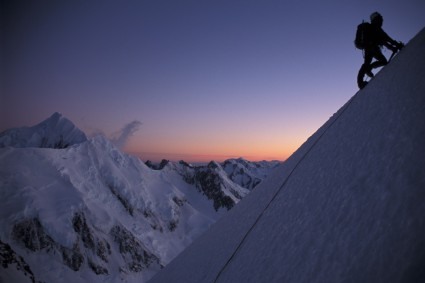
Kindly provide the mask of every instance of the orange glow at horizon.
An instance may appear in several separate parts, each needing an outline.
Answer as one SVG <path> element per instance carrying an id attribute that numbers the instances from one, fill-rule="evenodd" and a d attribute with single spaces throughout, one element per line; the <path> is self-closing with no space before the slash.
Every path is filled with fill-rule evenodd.
<path id="1" fill-rule="evenodd" d="M 140 158 L 144 161 L 150 160 L 156 162 L 158 162 L 163 159 L 174 161 L 178 161 L 182 160 L 190 163 L 195 162 L 203 163 L 213 161 L 221 162 L 225 160 L 230 159 L 243 158 L 249 161 L 262 161 L 264 160 L 269 161 L 276 160 L 280 161 L 284 161 L 290 156 L 276 155 L 275 156 L 269 155 L 242 155 L 238 154 L 230 155 L 206 154 L 188 154 L 166 153 L 142 152 L 132 152 L 128 151 L 128 153 L 136 156 Z"/>
<path id="2" fill-rule="evenodd" d="M 202 143 L 198 141 L 191 142 L 184 140 L 170 142 L 169 140 L 154 142 L 149 142 L 146 140 L 134 140 L 126 146 L 125 151 L 131 154 L 138 156 L 143 160 L 159 161 L 165 159 L 176 161 L 183 160 L 189 162 L 198 162 L 221 161 L 232 158 L 237 158 L 241 157 L 250 161 L 273 160 L 285 161 L 305 140 L 301 138 L 295 139 L 281 139 L 272 141 L 262 140 L 248 141 L 242 144 L 237 144 L 231 141 L 220 141 L 206 142 Z"/>

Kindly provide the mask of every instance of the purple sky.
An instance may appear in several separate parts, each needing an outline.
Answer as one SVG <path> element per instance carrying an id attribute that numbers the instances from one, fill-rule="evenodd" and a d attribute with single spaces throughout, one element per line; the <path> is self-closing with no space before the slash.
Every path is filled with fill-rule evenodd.
<path id="1" fill-rule="evenodd" d="M 111 136 L 130 123 L 136 121 L 142 122 L 124 148 L 129 152 L 141 153 L 142 159 L 182 159 L 193 161 L 243 156 L 248 159 L 285 159 L 357 91 L 355 78 L 362 61 L 362 53 L 353 46 L 355 27 L 377 9 L 384 17 L 384 28 L 394 39 L 406 42 L 425 26 L 425 1 L 312 1 L 237 0 L 225 1 L 163 1 L 159 0 L 119 1 L 15 1 L 1 1 L 1 70 L 0 131 L 13 127 L 34 125 L 57 111 L 63 114 L 89 135 L 101 132 Z"/>

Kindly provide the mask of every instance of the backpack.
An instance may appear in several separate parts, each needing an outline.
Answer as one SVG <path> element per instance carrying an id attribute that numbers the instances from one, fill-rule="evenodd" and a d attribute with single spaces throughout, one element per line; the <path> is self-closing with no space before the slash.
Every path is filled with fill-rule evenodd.
<path id="1" fill-rule="evenodd" d="M 362 22 L 362 23 L 358 25 L 354 42 L 356 48 L 363 50 L 364 49 L 371 43 L 371 24 L 367 22 Z"/>

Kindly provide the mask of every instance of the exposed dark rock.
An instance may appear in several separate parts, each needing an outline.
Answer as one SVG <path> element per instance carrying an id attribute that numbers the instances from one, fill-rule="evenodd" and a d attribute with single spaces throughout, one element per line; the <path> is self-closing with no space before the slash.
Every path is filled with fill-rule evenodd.
<path id="1" fill-rule="evenodd" d="M 100 239 L 94 235 L 85 219 L 84 214 L 76 212 L 72 220 L 73 229 L 78 234 L 78 239 L 74 244 L 72 249 L 63 246 L 55 242 L 45 231 L 37 218 L 26 220 L 16 224 L 13 229 L 12 234 L 15 240 L 20 243 L 28 249 L 34 252 L 43 250 L 57 252 L 62 256 L 63 263 L 73 270 L 78 272 L 85 260 L 84 254 L 81 250 L 79 243 L 81 241 L 86 249 L 90 250 L 104 262 L 108 262 L 108 257 L 111 253 L 111 248 L 109 244 L 106 240 Z M 89 263 L 90 268 L 97 274 L 106 274 L 109 272 L 105 268 L 92 262 L 92 264 Z"/>
<path id="2" fill-rule="evenodd" d="M 168 229 L 172 232 L 173 231 L 177 228 L 178 222 L 178 221 L 173 219 L 173 220 L 170 221 L 168 225 Z"/>
<path id="3" fill-rule="evenodd" d="M 53 142 L 53 144 L 51 144 L 51 140 L 50 142 L 47 137 L 43 137 L 41 141 L 40 148 L 46 148 L 63 149 L 69 147 L 70 145 L 69 143 L 64 141 L 64 139 L 63 135 L 60 135 L 57 141 Z"/>
<path id="4" fill-rule="evenodd" d="M 54 241 L 50 236 L 46 234 L 41 224 L 37 218 L 28 219 L 14 225 L 12 233 L 14 239 L 18 242 L 22 244 L 28 249 L 32 251 L 38 251 L 44 249 L 50 250 L 56 247 L 56 243 Z"/>
<path id="5" fill-rule="evenodd" d="M 75 213 L 72 222 L 74 230 L 80 237 L 85 247 L 90 249 L 93 250 L 95 249 L 95 242 L 94 237 L 90 231 L 90 230 L 86 222 L 84 215 L 79 213 Z"/>
<path id="6" fill-rule="evenodd" d="M 34 283 L 38 282 L 40 281 L 36 281 L 33 273 L 30 267 L 21 256 L 20 256 L 11 248 L 9 244 L 5 243 L 3 243 L 0 239 L 0 264 L 2 268 L 6 269 L 10 267 L 11 268 L 15 268 L 19 271 L 20 271 Z"/>
<path id="7" fill-rule="evenodd" d="M 158 170 L 162 170 L 167 164 L 169 164 L 170 161 L 165 159 L 163 159 L 160 163 L 158 169 Z"/>
<path id="8" fill-rule="evenodd" d="M 208 199 L 212 199 L 213 203 L 214 209 L 217 210 L 222 207 L 227 208 L 229 211 L 236 203 L 228 196 L 224 194 L 221 188 L 221 182 L 220 178 L 217 174 L 212 171 L 208 170 L 209 171 L 198 171 L 195 176 L 195 181 L 198 188 L 206 195 Z M 217 164 L 212 164 L 213 167 Z"/>
<path id="9" fill-rule="evenodd" d="M 235 160 L 231 159 L 223 162 L 222 165 L 223 168 L 226 172 L 230 180 L 234 182 L 239 182 L 239 185 L 247 189 L 251 190 L 255 188 L 259 183 L 263 180 L 254 176 L 249 172 L 249 168 L 253 166 L 257 168 L 261 167 L 261 165 L 255 162 L 251 162 L 249 163 L 242 159 Z M 275 166 L 277 166 L 277 162 Z M 235 180 L 239 179 L 239 181 Z"/>
<path id="10" fill-rule="evenodd" d="M 194 185 L 196 180 L 195 179 L 195 175 L 192 171 L 191 173 L 189 172 L 184 172 L 186 173 L 181 173 L 182 176 L 184 181 L 189 184 L 192 185 Z"/>
<path id="11" fill-rule="evenodd" d="M 150 168 L 156 170 L 156 166 L 155 165 L 151 160 L 147 160 L 145 163 L 145 165 L 146 165 Z"/>
<path id="12" fill-rule="evenodd" d="M 75 271 L 78 271 L 84 261 L 84 257 L 80 251 L 79 248 L 78 244 L 75 244 L 73 248 L 74 249 L 70 249 L 62 246 L 60 248 L 62 252 L 62 254 L 63 262 L 70 268 Z"/>
<path id="13" fill-rule="evenodd" d="M 151 211 L 151 210 L 147 208 L 148 209 L 144 209 L 143 212 L 144 217 L 148 219 L 149 222 L 151 227 L 155 230 L 160 230 L 158 231 L 163 232 L 163 228 L 160 222 L 155 215 L 155 213 Z"/>
<path id="14" fill-rule="evenodd" d="M 186 167 L 194 168 L 193 167 L 193 166 L 183 160 L 180 160 L 179 163 L 180 164 Z"/>
<path id="15" fill-rule="evenodd" d="M 108 269 L 102 266 L 98 265 L 89 259 L 88 262 L 88 264 L 91 270 L 98 275 L 101 274 L 109 274 Z"/>
<path id="16" fill-rule="evenodd" d="M 125 197 L 120 194 L 117 188 L 112 185 L 108 185 L 108 187 L 113 195 L 115 195 L 120 202 L 128 212 L 132 217 L 133 215 L 134 209 L 130 204 L 130 203 Z"/>
<path id="17" fill-rule="evenodd" d="M 188 184 L 195 185 L 199 191 L 206 195 L 208 199 L 213 200 L 213 205 L 216 211 L 220 208 L 225 208 L 229 210 L 235 205 L 234 201 L 222 191 L 222 185 L 223 181 L 219 175 L 220 174 L 216 172 L 220 165 L 212 160 L 207 166 L 197 167 L 186 167 L 186 170 L 181 170 L 179 173 Z M 173 199 L 177 203 L 180 207 L 183 204 L 178 200 Z M 238 197 L 238 192 L 233 193 Z"/>
<path id="18" fill-rule="evenodd" d="M 110 233 L 113 237 L 114 241 L 118 244 L 120 252 L 127 264 L 128 269 L 133 272 L 139 272 L 148 267 L 153 263 L 159 263 L 159 259 L 153 254 L 146 250 L 144 246 L 131 232 L 127 230 L 123 227 L 117 225 L 112 228 Z"/>
<path id="19" fill-rule="evenodd" d="M 179 207 L 183 206 L 186 201 L 187 203 L 187 200 L 185 199 L 181 199 L 176 196 L 175 195 L 172 199 Z"/>
<path id="20" fill-rule="evenodd" d="M 154 170 L 162 170 L 169 162 L 169 160 L 164 159 L 158 164 L 154 164 L 153 162 L 149 160 L 144 163 L 150 168 Z"/>
<path id="21" fill-rule="evenodd" d="M 110 244 L 105 240 L 100 239 L 96 237 L 89 227 L 86 221 L 84 214 L 80 213 L 75 213 L 72 221 L 74 230 L 76 232 L 83 243 L 85 248 L 87 248 L 94 252 L 95 254 L 105 262 L 108 262 L 108 257 L 111 253 Z"/>
<path id="22" fill-rule="evenodd" d="M 111 253 L 111 248 L 109 243 L 105 240 L 97 240 L 96 249 L 96 255 L 100 258 L 105 262 L 108 262 L 108 255 L 112 254 Z"/>
<path id="23" fill-rule="evenodd" d="M 219 165 L 216 163 L 218 162 L 212 161 L 206 166 L 211 169 L 215 169 L 219 168 Z"/>
<path id="24" fill-rule="evenodd" d="M 12 233 L 13 238 L 20 244 L 24 246 L 28 249 L 34 252 L 44 250 L 47 252 L 58 252 L 61 254 L 63 262 L 74 271 L 78 271 L 84 261 L 84 257 L 79 250 L 77 242 L 72 249 L 67 248 L 62 246 L 54 241 L 45 231 L 40 222 L 37 218 L 25 220 L 14 225 Z"/>

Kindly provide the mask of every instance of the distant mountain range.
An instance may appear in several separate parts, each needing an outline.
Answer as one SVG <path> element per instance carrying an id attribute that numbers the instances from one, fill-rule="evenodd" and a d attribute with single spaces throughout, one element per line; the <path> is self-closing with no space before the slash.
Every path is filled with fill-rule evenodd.
<path id="1" fill-rule="evenodd" d="M 145 163 L 139 159 L 121 152 L 112 142 L 100 135 L 90 139 L 70 121 L 56 112 L 48 119 L 35 126 L 8 130 L 0 134 L 0 180 L 2 205 L 0 209 L 0 279 L 7 282 L 145 282 L 163 267 L 259 184 L 280 162 L 252 162 L 242 159 L 231 159 L 221 163 L 213 161 L 204 166 L 194 166 L 183 161 L 177 162 L 164 161 L 159 164 Z"/>
<path id="2" fill-rule="evenodd" d="M 152 278 L 149 283 L 179 282 L 190 283 L 210 282 L 219 283 L 243 282 L 248 283 L 266 282 L 271 283 L 355 283 L 402 283 L 425 282 L 425 54 L 425 27 L 361 90 L 352 97 L 271 175 L 224 217 L 218 221 L 174 260 Z"/>

